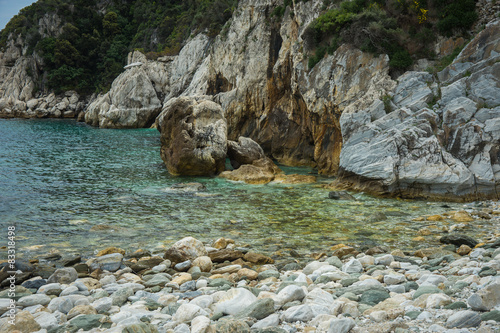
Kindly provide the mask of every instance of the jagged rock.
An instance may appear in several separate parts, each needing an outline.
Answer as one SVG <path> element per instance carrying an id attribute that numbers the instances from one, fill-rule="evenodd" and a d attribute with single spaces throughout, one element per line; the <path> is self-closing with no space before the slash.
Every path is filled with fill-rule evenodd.
<path id="1" fill-rule="evenodd" d="M 88 107 L 85 114 L 85 122 L 89 124 L 103 128 L 142 128 L 151 124 L 161 111 L 161 103 L 149 78 L 141 67 L 132 67 L 121 74 L 114 80 L 110 91 L 104 95 L 100 96 L 93 101 Z"/>
<path id="2" fill-rule="evenodd" d="M 234 169 L 238 169 L 241 165 L 248 164 L 252 164 L 253 161 L 265 158 L 264 152 L 260 145 L 251 139 L 244 137 L 239 137 L 238 142 L 234 141 L 228 141 L 228 147 L 227 154 Z"/>
<path id="3" fill-rule="evenodd" d="M 194 98 L 188 97 L 180 97 L 167 102 L 157 120 L 157 127 L 161 134 L 161 156 L 170 174 L 179 175 L 199 176 L 217 174 L 224 170 L 227 147 L 227 124 L 221 106 L 209 100 L 203 100 L 198 101 Z"/>
<path id="4" fill-rule="evenodd" d="M 433 93 L 429 86 L 433 81 L 433 76 L 426 72 L 411 72 L 406 72 L 406 73 L 398 78 L 398 84 L 394 91 L 393 102 L 400 107 L 406 107 L 415 112 L 427 106 L 427 104 L 433 99 Z"/>

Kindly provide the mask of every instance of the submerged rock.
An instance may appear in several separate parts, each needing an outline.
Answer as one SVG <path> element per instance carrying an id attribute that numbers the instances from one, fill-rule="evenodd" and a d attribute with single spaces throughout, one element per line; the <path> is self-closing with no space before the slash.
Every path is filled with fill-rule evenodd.
<path id="1" fill-rule="evenodd" d="M 212 176 L 224 171 L 227 148 L 227 124 L 221 106 L 209 100 L 189 97 L 180 97 L 171 100 L 165 104 L 161 113 L 157 120 L 157 127 L 161 134 L 161 156 L 169 172 L 174 175 L 199 176 Z"/>
<path id="2" fill-rule="evenodd" d="M 243 181 L 250 184 L 265 184 L 270 182 L 275 179 L 275 175 L 282 172 L 269 158 L 266 157 L 261 159 L 253 161 L 252 164 L 248 164 L 242 165 L 239 168 L 232 171 L 225 171 L 220 174 L 220 177 L 228 179 L 234 181 Z"/>

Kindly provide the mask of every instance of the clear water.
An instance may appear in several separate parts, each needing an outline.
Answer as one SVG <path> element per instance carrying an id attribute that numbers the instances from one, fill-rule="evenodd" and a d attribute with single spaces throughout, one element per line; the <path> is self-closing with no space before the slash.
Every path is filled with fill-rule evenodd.
<path id="1" fill-rule="evenodd" d="M 18 254 L 29 258 L 55 251 L 65 254 L 79 253 L 85 256 L 108 246 L 118 246 L 128 250 L 142 248 L 153 249 L 168 245 L 184 236 L 193 236 L 207 243 L 222 236 L 234 239 L 241 244 L 248 244 L 261 252 L 271 254 L 277 251 L 286 256 L 291 248 L 305 255 L 310 252 L 323 251 L 338 243 L 371 245 L 376 244 L 405 249 L 437 244 L 437 233 L 427 236 L 425 242 L 411 241 L 422 227 L 432 225 L 439 229 L 451 222 L 412 222 L 415 217 L 443 212 L 463 206 L 451 203 L 449 208 L 443 208 L 441 203 L 379 199 L 356 193 L 357 201 L 333 201 L 328 198 L 328 192 L 317 184 L 303 185 L 285 185 L 281 184 L 251 185 L 231 182 L 217 178 L 186 178 L 169 176 L 159 155 L 159 133 L 154 129 L 120 130 L 97 129 L 71 120 L 0 120 L 0 218 L 4 231 L 8 225 L 16 225 Z M 165 190 L 173 184 L 193 181 L 203 183 L 208 189 L 200 194 L 184 193 Z M 491 225 L 468 226 L 462 231 L 477 235 L 492 232 Z M 286 173 L 315 173 L 312 169 L 283 167 Z M 327 183 L 330 179 L 318 177 L 318 183 Z M 6 257 L 5 246 L 0 252 L 1 259 Z M 383 212 L 387 218 L 377 217 L 377 212 Z"/>

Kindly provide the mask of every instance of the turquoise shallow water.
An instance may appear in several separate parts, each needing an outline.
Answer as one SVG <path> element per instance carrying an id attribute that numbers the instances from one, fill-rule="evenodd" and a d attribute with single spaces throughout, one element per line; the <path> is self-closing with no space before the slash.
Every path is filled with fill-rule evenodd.
<path id="1" fill-rule="evenodd" d="M 301 253 L 327 250 L 331 246 L 339 243 L 372 245 L 377 244 L 406 249 L 436 244 L 439 234 L 434 231 L 449 226 L 449 222 L 414 222 L 414 217 L 439 213 L 462 207 L 458 204 L 448 204 L 450 208 L 440 207 L 444 204 L 376 198 L 357 193 L 358 202 L 328 200 L 328 191 L 316 185 L 285 185 L 281 184 L 251 185 L 230 182 L 220 178 L 193 178 L 173 177 L 168 174 L 159 155 L 159 133 L 154 129 L 120 130 L 97 129 L 71 120 L 0 120 L 0 218 L 4 231 L 8 225 L 16 224 L 18 253 L 22 256 L 31 257 L 54 251 L 87 255 L 108 246 L 119 246 L 128 250 L 166 246 L 185 236 L 193 236 L 207 242 L 222 236 L 233 238 L 240 243 L 247 243 L 265 253 L 284 252 L 292 248 Z M 208 189 L 200 194 L 184 193 L 165 190 L 173 184 L 194 181 L 203 183 Z M 490 225 L 464 227 L 463 232 L 476 235 L 493 231 Z M 411 240 L 425 226 L 435 227 L 424 243 Z M 286 173 L 315 173 L 312 169 L 283 167 Z M 318 177 L 319 183 L 327 183 L 329 179 Z M 4 248 L 0 253 L 3 259 L 6 253 Z"/>

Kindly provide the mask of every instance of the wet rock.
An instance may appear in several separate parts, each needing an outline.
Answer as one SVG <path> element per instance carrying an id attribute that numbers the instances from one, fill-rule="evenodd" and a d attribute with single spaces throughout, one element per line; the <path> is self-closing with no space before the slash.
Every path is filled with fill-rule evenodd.
<path id="1" fill-rule="evenodd" d="M 171 186 L 168 189 L 172 191 L 189 193 L 190 192 L 198 192 L 207 190 L 206 186 L 200 183 L 192 182 L 189 183 L 178 183 Z"/>
<path id="2" fill-rule="evenodd" d="M 224 171 L 227 148 L 227 124 L 221 106 L 209 100 L 198 101 L 190 97 L 180 97 L 169 100 L 164 106 L 162 112 L 157 119 L 157 127 L 161 134 L 161 156 L 169 172 L 174 175 L 200 176 L 207 175 L 214 175 Z"/>
<path id="3" fill-rule="evenodd" d="M 466 245 L 470 247 L 470 248 L 474 248 L 478 243 L 476 240 L 470 237 L 465 235 L 455 234 L 450 234 L 452 235 L 448 235 L 441 237 L 439 241 L 444 244 L 452 244 L 458 247 L 462 245 Z"/>
<path id="4" fill-rule="evenodd" d="M 125 256 L 125 250 L 115 247 L 109 247 L 107 248 L 102 250 L 97 253 L 96 256 L 98 257 L 114 253 L 119 253 L 123 256 Z"/>
<path id="5" fill-rule="evenodd" d="M 244 255 L 243 253 L 237 250 L 229 249 L 224 249 L 218 251 L 210 252 L 208 255 L 212 261 L 213 262 L 220 263 L 226 261 L 233 261 L 243 257 Z"/>
<path id="6" fill-rule="evenodd" d="M 184 262 L 188 260 L 193 260 L 201 256 L 206 256 L 207 252 L 202 242 L 192 237 L 185 237 L 172 245 L 166 252 L 164 256 L 165 259 L 169 259 L 173 263 L 177 263 Z"/>
<path id="7" fill-rule="evenodd" d="M 346 191 L 330 191 L 328 194 L 328 198 L 330 199 L 337 200 L 355 200 L 357 199 Z"/>
<path id="8" fill-rule="evenodd" d="M 250 251 L 246 253 L 243 257 L 244 260 L 251 263 L 259 265 L 269 264 L 273 264 L 274 260 L 264 255 Z"/>
<path id="9" fill-rule="evenodd" d="M 70 321 L 69 322 L 71 325 L 77 328 L 77 330 L 81 329 L 84 331 L 88 331 L 92 329 L 92 328 L 96 328 L 101 326 L 106 317 L 104 315 L 98 314 L 92 314 L 88 315 L 81 315 L 74 318 Z"/>
<path id="10" fill-rule="evenodd" d="M 253 161 L 265 158 L 264 152 L 260 145 L 253 140 L 249 138 L 240 136 L 238 139 L 238 142 L 232 141 L 228 141 L 228 149 L 227 154 L 234 169 L 238 169 L 241 165 L 248 164 L 252 164 Z"/>

